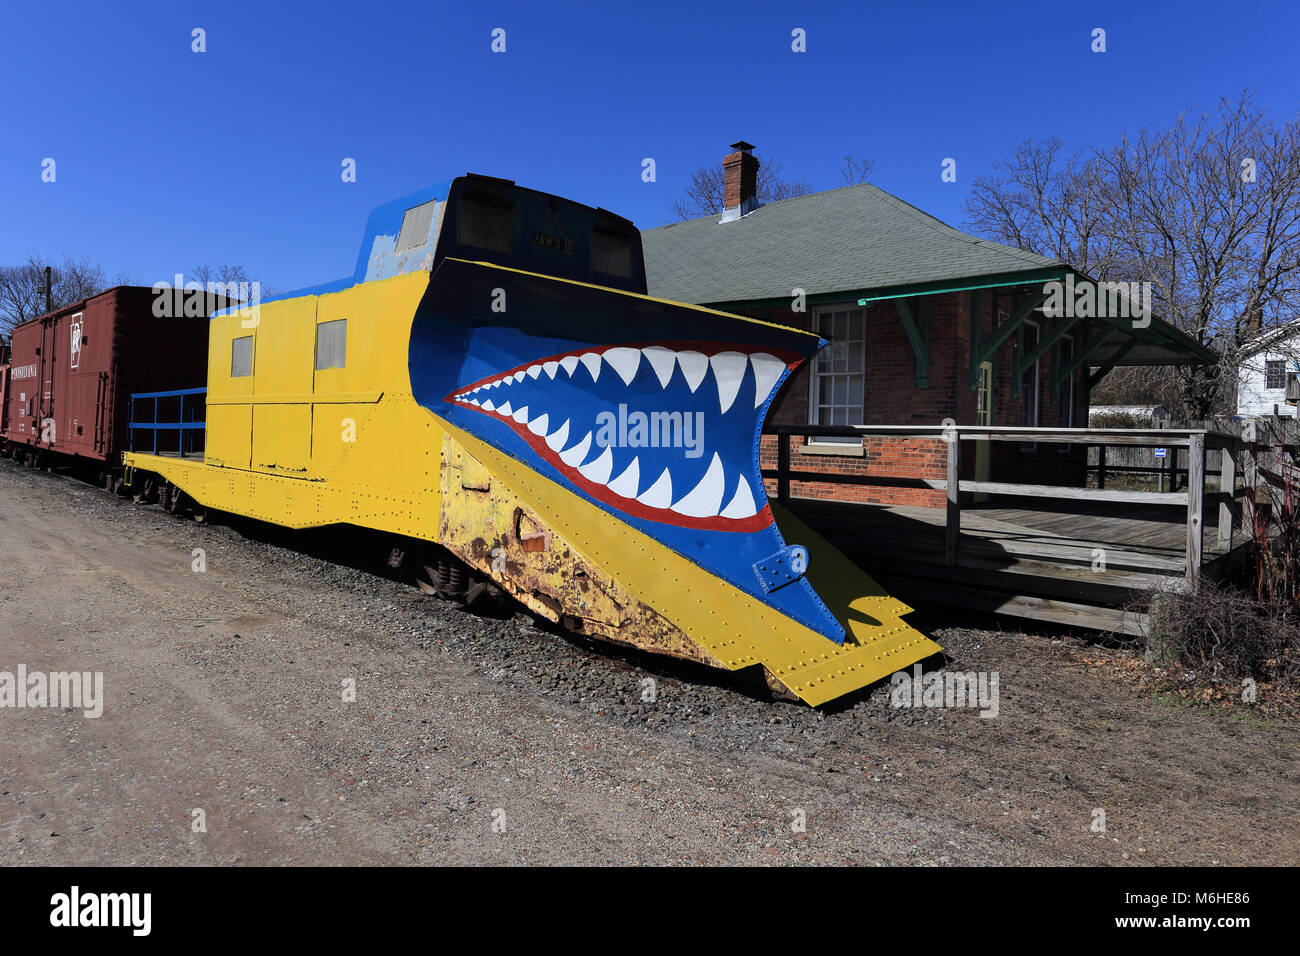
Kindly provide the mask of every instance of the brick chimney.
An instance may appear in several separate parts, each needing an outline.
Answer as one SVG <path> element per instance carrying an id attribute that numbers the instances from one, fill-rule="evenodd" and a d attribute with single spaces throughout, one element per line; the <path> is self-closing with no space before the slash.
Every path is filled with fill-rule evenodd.
<path id="1" fill-rule="evenodd" d="M 734 221 L 754 210 L 759 204 L 756 197 L 759 161 L 753 154 L 754 146 L 742 140 L 730 145 L 733 152 L 724 157 L 724 210 L 721 222 Z"/>

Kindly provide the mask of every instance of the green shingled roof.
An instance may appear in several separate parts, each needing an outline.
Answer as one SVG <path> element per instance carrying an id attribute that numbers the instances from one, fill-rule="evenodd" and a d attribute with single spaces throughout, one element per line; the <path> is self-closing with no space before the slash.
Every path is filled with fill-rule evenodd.
<path id="1" fill-rule="evenodd" d="M 649 294 L 696 305 L 790 298 L 792 288 L 803 288 L 808 295 L 886 289 L 1068 267 L 1062 262 L 965 234 L 868 183 L 769 203 L 736 221 L 721 224 L 717 215 L 647 230 L 642 233 Z"/>

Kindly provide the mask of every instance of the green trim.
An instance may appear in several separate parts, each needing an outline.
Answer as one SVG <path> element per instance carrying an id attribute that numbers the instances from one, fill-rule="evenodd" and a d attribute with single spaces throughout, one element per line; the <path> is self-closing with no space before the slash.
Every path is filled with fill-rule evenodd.
<path id="1" fill-rule="evenodd" d="M 1085 342 L 1084 347 L 1072 358 L 1068 364 L 1058 370 L 1056 377 L 1057 381 L 1063 383 L 1065 379 L 1072 375 L 1081 365 L 1089 359 L 1095 351 L 1119 330 L 1110 327 L 1097 337 Z"/>
<path id="2" fill-rule="evenodd" d="M 1125 356 L 1138 344 L 1139 340 L 1135 336 L 1111 359 L 1107 365 L 1101 367 L 1095 372 L 1089 375 L 1086 386 L 1089 392 L 1097 385 L 1104 376 L 1114 369 Z"/>
<path id="3" fill-rule="evenodd" d="M 985 276 L 805 295 L 805 304 L 809 310 L 815 306 L 856 302 L 860 308 L 878 302 L 939 294 L 969 292 L 975 297 L 981 290 L 1050 283 L 1063 280 L 1072 271 L 1077 282 L 1086 281 L 1101 285 L 1085 274 L 1063 267 L 1048 267 L 1020 272 L 991 274 Z M 1220 361 L 1220 355 L 1154 314 L 1148 327 L 1133 327 L 1131 318 L 1096 316 L 1091 317 L 1131 336 L 1174 353 L 1174 361 L 1160 361 L 1161 365 L 1198 364 L 1214 365 Z M 707 308 L 743 313 L 759 309 L 790 309 L 794 300 L 790 297 L 699 303 Z M 973 320 L 972 324 L 971 389 L 977 388 L 979 362 L 989 359 L 989 346 L 1001 333 L 993 352 L 1004 343 L 1014 329 L 994 330 L 993 337 L 980 352 L 980 338 Z M 1047 298 L 1045 292 L 1030 311 Z"/>
<path id="4" fill-rule="evenodd" d="M 1037 347 L 1018 361 L 1016 369 L 1018 375 L 1022 374 L 1031 365 L 1038 361 L 1047 353 L 1048 349 L 1056 345 L 1072 327 L 1078 321 L 1078 317 L 1070 317 L 1053 324 L 1053 327 L 1046 337 L 1042 339 Z"/>
<path id="5" fill-rule="evenodd" d="M 987 276 L 985 281 L 972 281 L 960 279 L 888 287 L 878 290 L 864 290 L 857 304 L 865 305 L 871 302 L 921 295 L 981 290 L 985 289 L 1061 281 L 1070 270 L 1058 267 L 1051 267 L 1018 273 L 1006 273 Z"/>
<path id="6" fill-rule="evenodd" d="M 918 315 L 914 321 L 906 299 L 895 300 L 899 318 L 914 354 L 916 383 L 917 389 L 928 389 L 930 325 L 929 320 L 929 300 L 923 297 L 918 303 Z"/>
<path id="7" fill-rule="evenodd" d="M 1026 319 L 1048 297 L 1046 292 L 1026 298 L 1007 321 L 995 327 L 988 339 L 976 348 L 972 349 L 973 354 L 972 365 L 977 369 L 980 363 L 992 360 L 998 351 L 1014 333 L 1019 333 Z M 1012 395 L 1019 395 L 1019 377 L 1014 375 L 1012 385 Z"/>
<path id="8" fill-rule="evenodd" d="M 982 277 L 953 279 L 873 288 L 863 288 L 805 295 L 805 302 L 808 306 L 854 302 L 863 307 L 872 302 L 923 295 L 950 293 L 1008 286 L 1029 285 L 1061 280 L 1069 270 L 1061 266 L 1020 272 L 990 274 Z M 715 301 L 696 304 L 721 311 L 762 308 L 790 309 L 794 296 L 787 297 Z"/>

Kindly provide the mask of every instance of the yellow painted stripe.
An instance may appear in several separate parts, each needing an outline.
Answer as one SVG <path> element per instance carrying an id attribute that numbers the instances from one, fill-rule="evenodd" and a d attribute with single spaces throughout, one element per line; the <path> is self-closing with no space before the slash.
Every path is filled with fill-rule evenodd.
<path id="1" fill-rule="evenodd" d="M 488 262 L 447 257 L 449 261 L 455 261 L 475 265 L 494 270 L 525 275 L 549 281 L 588 288 L 602 293 L 633 298 L 719 316 L 810 338 L 815 340 L 821 338 L 813 333 L 781 324 L 753 318 L 735 313 L 721 311 L 704 306 L 681 302 L 574 280 L 547 275 Z"/>

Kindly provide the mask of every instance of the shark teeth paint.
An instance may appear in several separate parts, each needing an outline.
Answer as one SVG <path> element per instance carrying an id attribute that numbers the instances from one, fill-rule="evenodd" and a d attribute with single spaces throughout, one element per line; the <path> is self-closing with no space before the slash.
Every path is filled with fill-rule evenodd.
<path id="1" fill-rule="evenodd" d="M 706 419 L 720 431 L 735 432 L 730 416 L 751 416 L 767 402 L 796 358 L 725 345 L 684 347 L 662 344 L 595 347 L 536 359 L 460 387 L 443 400 L 497 419 L 515 431 L 577 487 L 610 506 L 664 523 L 721 530 L 753 530 L 772 523 L 752 447 L 742 455 L 709 446 Z"/>

